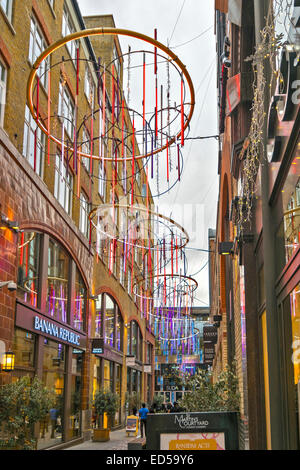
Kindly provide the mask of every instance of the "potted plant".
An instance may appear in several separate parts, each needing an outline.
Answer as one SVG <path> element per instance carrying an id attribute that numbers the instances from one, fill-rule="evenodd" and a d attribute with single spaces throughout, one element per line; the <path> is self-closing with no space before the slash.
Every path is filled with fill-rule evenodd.
<path id="1" fill-rule="evenodd" d="M 233 364 L 232 368 L 228 367 L 220 374 L 214 383 L 210 374 L 204 371 L 200 370 L 186 382 L 184 398 L 179 401 L 180 406 L 188 412 L 210 412 L 226 411 L 239 412 L 240 395 L 238 385 L 238 379 L 235 373 L 235 367 Z"/>
<path id="2" fill-rule="evenodd" d="M 112 423 L 115 415 L 119 407 L 120 400 L 118 395 L 112 392 L 108 391 L 106 392 L 102 391 L 98 391 L 95 395 L 93 404 L 94 408 L 96 427 L 93 434 L 93 440 L 102 442 L 110 439 L 110 427 L 104 428 L 103 422 L 104 414 L 106 413 L 110 424 Z"/>
<path id="3" fill-rule="evenodd" d="M 27 450 L 35 450 L 37 442 L 34 433 L 34 425 L 46 418 L 50 408 L 55 404 L 55 393 L 45 388 L 42 382 L 36 376 L 33 380 L 28 376 L 24 376 L 17 381 L 0 387 L 0 427 L 2 431 L 0 439 L 0 449 Z"/>
<path id="4" fill-rule="evenodd" d="M 126 392 L 125 398 L 126 406 L 129 415 L 133 414 L 134 415 L 135 415 L 140 407 L 141 403 L 140 394 L 136 392 L 131 392 L 133 393 Z"/>

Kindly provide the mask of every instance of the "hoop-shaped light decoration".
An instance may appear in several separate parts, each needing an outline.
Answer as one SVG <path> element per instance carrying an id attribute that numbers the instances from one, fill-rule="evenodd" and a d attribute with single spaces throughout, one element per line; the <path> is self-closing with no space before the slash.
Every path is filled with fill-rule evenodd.
<path id="1" fill-rule="evenodd" d="M 91 210 L 88 217 L 93 227 L 100 232 L 102 232 L 105 238 L 109 238 L 123 244 L 125 240 L 115 236 L 103 231 L 97 226 L 93 220 L 95 216 L 99 216 L 99 211 L 109 210 L 114 209 L 126 209 L 127 213 L 132 213 L 132 215 L 137 211 L 146 213 L 147 219 L 148 217 L 147 223 L 151 226 L 151 221 L 150 216 L 154 218 L 159 219 L 166 221 L 177 228 L 185 236 L 180 239 L 180 243 L 177 247 L 176 246 L 177 250 L 181 250 L 188 244 L 189 240 L 189 236 L 185 229 L 182 226 L 172 219 L 166 216 L 152 210 L 144 206 L 132 206 L 125 204 L 103 204 Z M 145 249 L 145 246 L 139 245 L 137 243 L 133 243 L 127 240 L 125 245 L 141 249 Z M 156 246 L 151 246 L 149 250 L 156 250 Z M 168 251 L 168 247 L 166 247 L 166 251 Z"/>
<path id="2" fill-rule="evenodd" d="M 144 155 L 136 155 L 134 160 L 139 160 L 161 152 L 173 144 L 188 127 L 194 111 L 195 103 L 195 94 L 193 84 L 190 76 L 185 66 L 174 52 L 163 44 L 156 40 L 146 35 L 130 30 L 119 28 L 102 27 L 100 28 L 95 28 L 82 30 L 69 35 L 57 41 L 44 50 L 42 54 L 37 58 L 31 70 L 27 84 L 27 102 L 31 113 L 38 126 L 47 137 L 55 143 L 63 147 L 70 152 L 75 151 L 75 149 L 71 148 L 50 133 L 40 120 L 34 108 L 33 97 L 34 83 L 39 67 L 43 61 L 53 53 L 65 45 L 72 41 L 92 36 L 116 35 L 127 36 L 144 41 L 151 44 L 156 48 L 167 54 L 170 62 L 174 61 L 182 72 L 182 77 L 185 78 L 189 88 L 190 96 L 190 109 L 189 114 L 183 124 L 182 129 L 176 136 L 171 138 L 166 144 Z M 100 159 L 112 161 L 112 157 L 99 157 L 99 155 L 92 155 L 79 151 L 81 156 L 87 158 L 91 158 L 95 160 L 100 160 Z M 131 157 L 124 158 L 115 158 L 114 161 L 131 161 Z"/>

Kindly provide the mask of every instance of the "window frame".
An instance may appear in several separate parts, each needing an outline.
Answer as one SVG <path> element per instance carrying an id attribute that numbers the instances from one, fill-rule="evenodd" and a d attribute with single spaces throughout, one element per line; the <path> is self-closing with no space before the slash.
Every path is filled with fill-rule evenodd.
<path id="1" fill-rule="evenodd" d="M 58 111 L 58 116 L 60 121 L 63 122 L 65 131 L 66 131 L 70 138 L 73 138 L 74 131 L 75 109 L 75 103 L 71 94 L 66 84 L 63 84 L 62 78 L 59 83 L 59 88 Z M 67 115 L 65 115 L 65 108 L 67 111 Z"/>
<path id="2" fill-rule="evenodd" d="M 12 16 L 13 4 L 13 0 L 0 0 L 0 5 L 3 12 L 9 21 L 11 24 L 12 22 Z M 4 1 L 6 4 L 6 9 L 5 6 L 3 4 Z"/>
<path id="3" fill-rule="evenodd" d="M 2 127 L 3 129 L 4 123 L 4 119 L 6 102 L 7 84 L 7 79 L 8 71 L 6 66 L 0 55 L 0 107 L 0 127 Z M 2 80 L 2 72 L 3 74 L 4 78 Z M 3 97 L 3 103 L 1 102 L 2 100 L 2 95 Z M 1 70 L 2 67 L 2 71 Z"/>
<path id="4" fill-rule="evenodd" d="M 36 130 L 37 132 L 37 147 L 41 148 L 37 152 L 37 156 L 40 155 L 36 162 L 36 168 L 34 171 L 43 179 L 44 167 L 45 145 L 46 142 L 45 135 L 37 125 L 31 114 L 26 103 L 25 108 L 23 135 L 22 154 L 34 170 L 34 161 L 31 164 L 31 155 L 30 153 L 31 143 L 34 147 L 34 135 Z M 25 143 L 25 135 L 26 137 L 26 153 L 24 149 Z M 33 136 L 33 143 L 30 137 L 31 133 Z M 39 170 L 38 172 L 37 162 L 39 162 Z M 34 153 L 32 158 L 34 159 Z"/>
<path id="5" fill-rule="evenodd" d="M 31 65 L 33 65 L 35 61 L 39 56 L 48 46 L 48 44 L 38 20 L 32 12 L 30 19 L 30 35 L 29 44 L 28 59 Z M 43 87 L 47 92 L 48 88 L 48 74 L 47 72 L 50 68 L 50 55 L 45 60 L 44 59 L 39 67 L 37 74 Z M 40 37 L 40 47 L 38 44 L 37 37 L 37 33 Z M 38 53 L 36 53 L 36 46 L 40 49 Z M 31 29 L 33 25 L 33 30 Z"/>
<path id="6" fill-rule="evenodd" d="M 67 213 L 71 216 L 72 212 L 72 203 L 73 183 L 74 179 L 70 170 L 68 173 L 68 178 L 70 179 L 69 183 L 66 179 L 66 170 L 67 166 L 65 161 L 62 162 L 61 156 L 57 152 L 55 160 L 55 165 L 54 188 L 54 193 L 53 191 L 54 196 Z M 60 195 L 61 189 L 63 189 L 64 195 L 64 203 L 62 204 L 60 200 Z M 62 163 L 63 165 L 63 171 L 61 175 L 60 168 Z M 59 165 L 57 165 L 57 160 L 59 160 Z M 66 202 L 68 196 L 68 202 Z M 63 182 L 62 180 L 63 177 Z"/>
<path id="7" fill-rule="evenodd" d="M 79 229 L 82 234 L 86 237 L 88 238 L 89 234 L 89 225 L 88 221 L 89 207 L 90 206 L 89 199 L 85 192 L 81 191 L 80 196 L 80 203 L 79 224 Z M 83 199 L 84 201 L 85 206 L 86 204 L 86 210 L 83 206 Z M 85 216 L 83 219 L 83 210 L 85 212 Z"/>
<path id="8" fill-rule="evenodd" d="M 64 37 L 68 36 L 68 35 L 76 32 L 76 29 L 72 19 L 68 8 L 67 8 L 65 4 L 63 8 L 62 19 L 62 37 Z M 79 46 L 79 42 L 78 40 L 72 41 L 70 41 L 65 44 L 70 56 L 72 60 L 73 66 L 76 59 L 76 51 Z"/>

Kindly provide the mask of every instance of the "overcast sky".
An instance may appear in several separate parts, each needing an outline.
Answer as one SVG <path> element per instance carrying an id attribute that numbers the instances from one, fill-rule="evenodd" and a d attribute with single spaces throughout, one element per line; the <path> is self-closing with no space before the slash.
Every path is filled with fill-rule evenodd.
<path id="1" fill-rule="evenodd" d="M 157 27 L 158 40 L 172 49 L 186 66 L 194 84 L 196 105 L 192 119 L 189 137 L 205 136 L 218 134 L 217 127 L 216 57 L 214 29 L 214 0 L 150 0 L 146 1 L 136 0 L 78 0 L 83 16 L 91 15 L 112 14 L 115 21 L 116 27 L 134 30 L 152 37 Z M 168 194 L 155 201 L 161 212 L 177 221 L 182 224 L 189 234 L 191 239 L 189 247 L 207 250 L 208 246 L 208 228 L 215 228 L 217 199 L 219 180 L 217 173 L 218 144 L 214 138 L 207 140 L 187 140 L 183 149 L 184 168 L 181 180 Z M 208 267 L 206 266 L 199 274 L 194 276 L 199 284 L 194 305 L 204 306 L 209 304 L 208 277 Z M 196 273 L 206 264 L 208 257 L 208 253 L 187 249 L 189 276 Z M 129 42 L 123 37 L 121 44 L 123 53 L 127 52 Z M 194 211 L 189 210 L 187 205 L 193 205 Z M 184 210 L 179 209 L 184 206 Z"/>

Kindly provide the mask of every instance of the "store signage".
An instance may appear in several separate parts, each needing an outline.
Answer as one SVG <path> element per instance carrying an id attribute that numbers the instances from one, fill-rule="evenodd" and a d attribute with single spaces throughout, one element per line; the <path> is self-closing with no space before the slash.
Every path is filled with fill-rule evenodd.
<path id="1" fill-rule="evenodd" d="M 40 331 L 56 338 L 68 342 L 66 343 L 74 344 L 80 347 L 80 335 L 76 334 L 68 329 L 61 327 L 54 323 L 48 320 L 43 319 L 35 315 L 34 320 L 34 330 Z"/>
<path id="2" fill-rule="evenodd" d="M 242 75 L 238 74 L 228 79 L 227 84 L 227 114 L 231 114 L 231 113 L 236 107 L 240 102 L 241 98 L 241 76 Z"/>
<path id="3" fill-rule="evenodd" d="M 151 374 L 152 370 L 151 365 L 144 365 L 144 373 Z"/>
<path id="4" fill-rule="evenodd" d="M 187 433 L 181 433 L 183 434 L 176 433 L 178 434 L 160 434 L 160 449 L 163 450 L 178 450 L 176 451 L 187 450 L 191 451 L 198 450 L 225 450 L 225 433 L 195 433 L 191 434 Z"/>
<path id="5" fill-rule="evenodd" d="M 126 356 L 126 366 L 131 367 L 135 367 L 136 363 L 135 360 L 135 356 Z"/>
<path id="6" fill-rule="evenodd" d="M 177 386 L 175 385 L 166 385 L 165 388 L 166 391 L 177 391 Z"/>
<path id="7" fill-rule="evenodd" d="M 92 340 L 92 354 L 103 354 L 104 352 L 104 342 L 103 338 L 97 338 Z"/>
<path id="8" fill-rule="evenodd" d="M 208 420 L 204 420 L 197 418 L 199 417 L 192 416 L 189 414 L 185 414 L 187 415 L 175 415 L 174 418 L 174 424 L 179 426 L 182 429 L 187 429 L 206 428 L 209 424 Z"/>
<path id="9" fill-rule="evenodd" d="M 216 343 L 217 342 L 218 332 L 216 327 L 212 326 L 206 326 L 204 327 L 203 328 L 203 339 L 204 343 L 208 342 L 212 343 Z"/>

